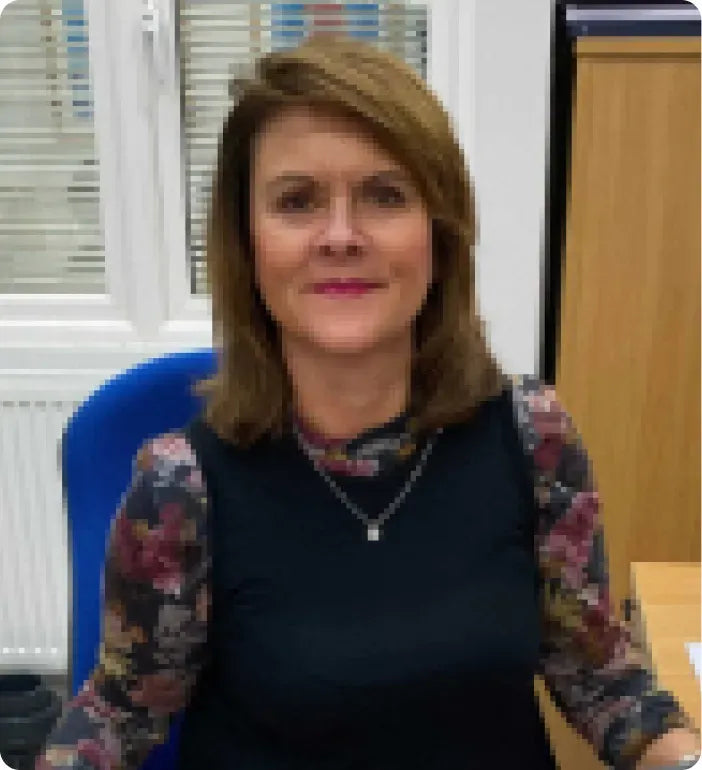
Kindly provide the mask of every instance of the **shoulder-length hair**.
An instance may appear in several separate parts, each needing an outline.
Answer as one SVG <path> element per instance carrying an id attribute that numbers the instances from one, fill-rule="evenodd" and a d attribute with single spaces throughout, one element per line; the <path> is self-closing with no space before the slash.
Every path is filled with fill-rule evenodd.
<path id="1" fill-rule="evenodd" d="M 212 295 L 213 335 L 219 364 L 214 376 L 196 383 L 195 392 L 205 398 L 204 419 L 217 435 L 240 446 L 249 446 L 266 434 L 280 438 L 290 417 L 292 394 L 276 324 L 270 316 L 255 284 L 249 220 L 252 141 L 268 118 L 290 105 L 329 110 L 358 119 L 382 146 L 409 171 L 426 202 L 432 223 L 433 284 L 415 321 L 409 409 L 419 433 L 466 420 L 483 401 L 499 394 L 508 381 L 488 349 L 476 304 L 474 254 L 476 223 L 472 186 L 464 158 L 445 110 L 418 74 L 409 65 L 373 45 L 334 35 L 314 36 L 295 49 L 271 53 L 257 60 L 252 75 L 232 80 L 233 107 L 224 123 L 213 180 L 206 246 L 208 288 Z"/>

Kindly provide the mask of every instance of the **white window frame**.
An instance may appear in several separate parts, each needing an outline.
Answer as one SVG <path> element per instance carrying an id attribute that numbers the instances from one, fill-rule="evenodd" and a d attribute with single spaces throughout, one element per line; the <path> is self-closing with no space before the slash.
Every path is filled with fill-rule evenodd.
<path id="1" fill-rule="evenodd" d="M 104 295 L 66 294 L 0 294 L 0 342 L 4 347 L 10 344 L 40 344 L 48 342 L 45 334 L 61 336 L 64 328 L 66 336 L 75 330 L 68 327 L 75 325 L 77 334 L 85 333 L 94 324 L 103 335 L 126 335 L 129 331 L 124 266 L 120 259 L 106 259 L 106 281 L 111 291 Z M 120 183 L 117 153 L 104 152 L 105 147 L 116 147 L 118 142 L 111 95 L 104 86 L 110 81 L 104 65 L 113 57 L 111 37 L 105 34 L 104 23 L 97 8 L 96 18 L 91 20 L 89 43 L 91 74 L 93 84 L 96 154 L 99 159 L 101 192 L 100 199 L 100 216 L 103 224 L 106 252 L 118 255 L 122 250 L 122 213 L 118 192 Z"/>
<path id="2" fill-rule="evenodd" d="M 186 268 L 186 192 L 184 166 L 172 160 L 181 157 L 183 143 L 181 120 L 180 70 L 175 43 L 176 0 L 85 0 L 89 29 L 89 51 L 94 103 L 96 150 L 100 170 L 101 212 L 105 241 L 106 295 L 0 295 L 0 392 L 5 381 L 44 373 L 48 376 L 118 371 L 143 359 L 176 350 L 212 345 L 210 297 L 192 296 Z M 474 0 L 427 0 L 430 10 L 428 29 L 428 82 L 452 115 L 458 134 L 462 116 L 469 114 L 459 85 L 466 56 L 459 43 L 461 6 Z"/>

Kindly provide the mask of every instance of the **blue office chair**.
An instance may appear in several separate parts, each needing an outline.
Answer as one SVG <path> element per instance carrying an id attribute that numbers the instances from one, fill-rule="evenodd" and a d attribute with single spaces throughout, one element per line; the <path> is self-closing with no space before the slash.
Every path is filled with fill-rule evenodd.
<path id="1" fill-rule="evenodd" d="M 61 448 L 63 490 L 68 519 L 69 563 L 72 574 L 69 626 L 69 693 L 76 696 L 95 665 L 100 641 L 102 609 L 102 579 L 109 528 L 131 479 L 133 458 L 143 442 L 162 433 L 181 429 L 203 408 L 202 400 L 190 392 L 193 383 L 214 373 L 217 363 L 213 349 L 200 349 L 149 360 L 108 380 L 83 403 L 71 417 L 64 432 Z M 172 720 L 168 742 L 154 748 L 141 770 L 175 770 L 182 712 Z"/>

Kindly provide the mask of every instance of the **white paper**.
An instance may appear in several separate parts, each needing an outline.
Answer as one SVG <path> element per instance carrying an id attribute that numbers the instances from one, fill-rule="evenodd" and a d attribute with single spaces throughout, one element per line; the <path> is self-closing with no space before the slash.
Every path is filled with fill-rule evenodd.
<path id="1" fill-rule="evenodd" d="M 689 657 L 696 673 L 697 677 L 702 680 L 702 643 L 698 642 L 686 642 L 685 645 L 687 649 Z"/>

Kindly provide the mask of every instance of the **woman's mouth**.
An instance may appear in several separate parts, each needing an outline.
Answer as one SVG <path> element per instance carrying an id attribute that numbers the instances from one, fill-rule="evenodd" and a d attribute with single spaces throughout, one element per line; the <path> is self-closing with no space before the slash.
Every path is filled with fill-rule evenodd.
<path id="1" fill-rule="evenodd" d="M 312 289 L 315 294 L 319 294 L 327 296 L 360 296 L 383 287 L 382 283 L 376 283 L 360 281 L 345 281 L 341 282 L 330 282 L 314 284 Z"/>

